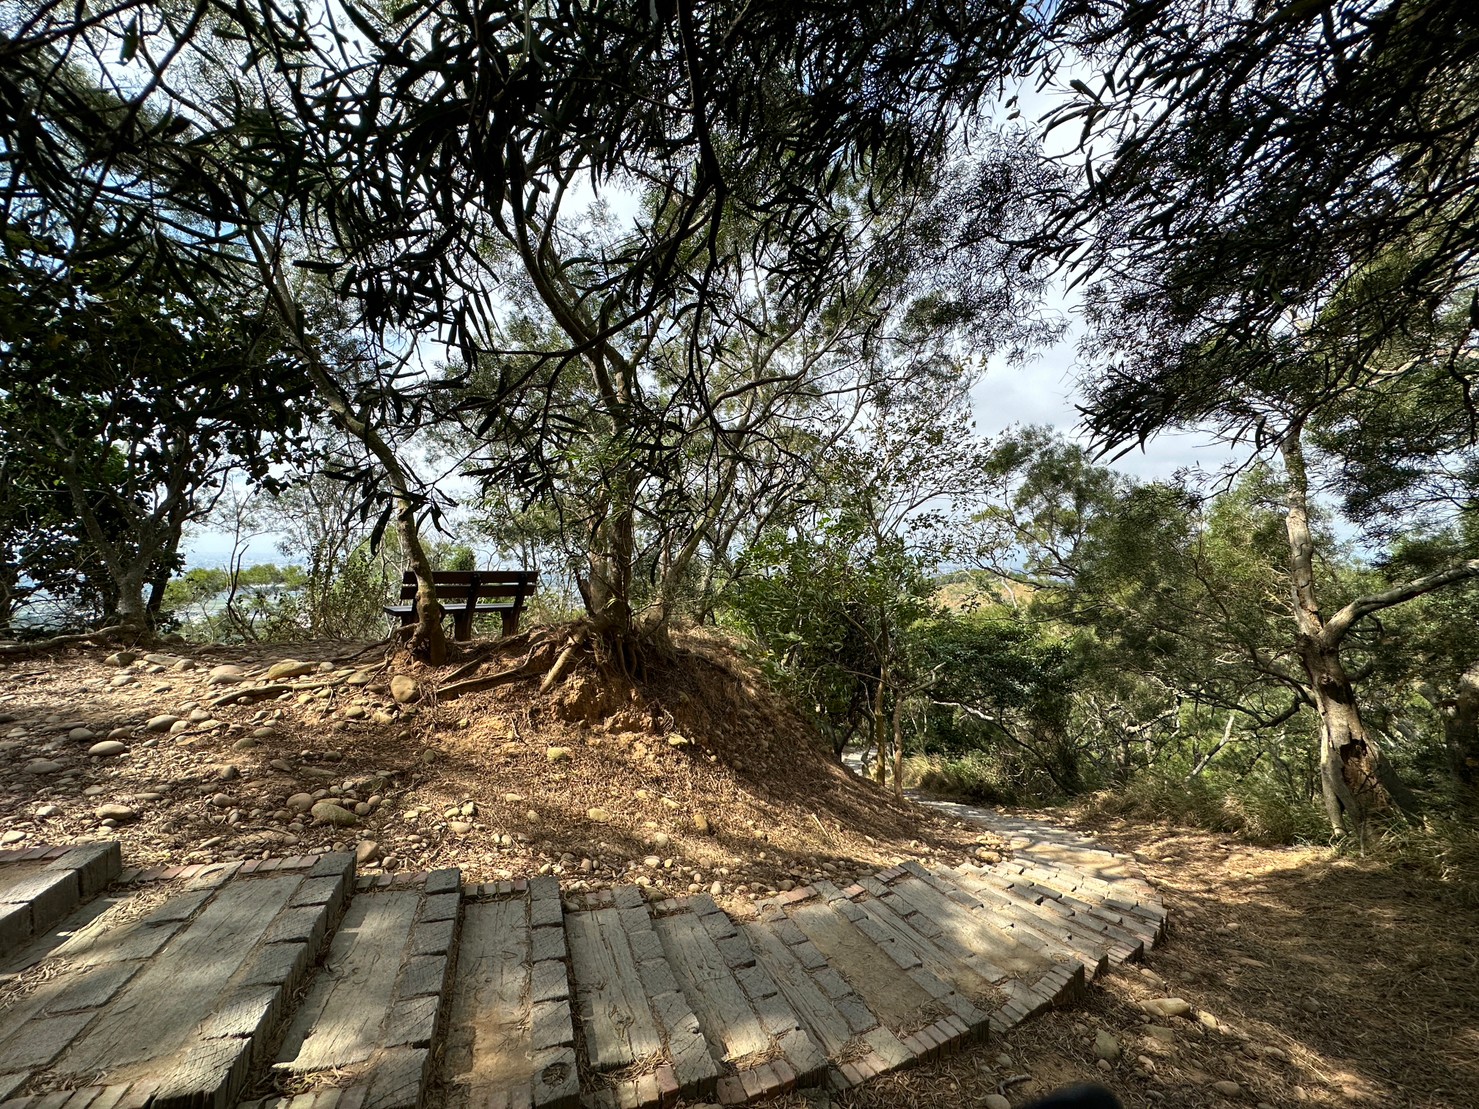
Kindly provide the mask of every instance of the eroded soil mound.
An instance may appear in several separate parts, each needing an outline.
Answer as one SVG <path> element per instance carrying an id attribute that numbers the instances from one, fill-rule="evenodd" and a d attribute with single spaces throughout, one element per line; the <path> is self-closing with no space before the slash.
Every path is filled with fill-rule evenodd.
<path id="1" fill-rule="evenodd" d="M 952 861 L 996 846 L 989 838 L 911 807 L 840 768 L 799 717 L 718 636 L 680 636 L 673 656 L 634 684 L 599 671 L 590 659 L 574 659 L 547 693 L 539 672 L 445 700 L 437 689 L 518 670 L 530 651 L 528 638 L 475 645 L 439 671 L 385 659 L 383 648 L 328 642 L 274 650 L 178 647 L 130 657 L 93 649 L 13 662 L 0 671 L 0 836 L 10 847 L 117 836 L 133 864 L 177 864 L 340 848 L 357 849 L 364 870 L 461 866 L 470 881 L 557 872 L 574 888 L 631 880 L 672 893 L 709 889 L 735 905 L 819 876 L 848 878 L 908 856 Z"/>

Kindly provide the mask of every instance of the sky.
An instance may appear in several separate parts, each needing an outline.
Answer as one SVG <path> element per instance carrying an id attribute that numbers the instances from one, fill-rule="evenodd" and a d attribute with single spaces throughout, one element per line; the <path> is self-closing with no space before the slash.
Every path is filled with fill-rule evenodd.
<path id="1" fill-rule="evenodd" d="M 1047 424 L 1084 443 L 1088 441 L 1076 431 L 1079 419 L 1075 409 L 1076 353 L 1071 335 L 1022 366 L 991 364 L 970 394 L 978 433 L 994 437 L 1016 425 Z M 1154 438 L 1144 451 L 1136 450 L 1108 464 L 1142 481 L 1171 478 L 1178 470 L 1195 467 L 1214 471 L 1234 456 L 1209 436 L 1167 433 Z M 230 562 L 232 539 L 223 529 L 197 529 L 185 540 L 186 568 L 225 566 Z M 277 535 L 261 535 L 246 546 L 245 564 L 294 561 L 279 550 Z"/>

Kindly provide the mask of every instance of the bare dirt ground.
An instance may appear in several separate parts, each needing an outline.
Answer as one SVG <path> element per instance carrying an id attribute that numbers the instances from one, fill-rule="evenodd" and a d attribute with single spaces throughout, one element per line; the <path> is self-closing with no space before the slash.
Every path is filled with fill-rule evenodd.
<path id="1" fill-rule="evenodd" d="M 267 650 L 171 647 L 130 658 L 90 649 L 0 664 L 0 846 L 54 845 L 116 835 L 129 866 L 168 865 L 339 849 L 357 850 L 364 871 L 460 866 L 469 882 L 554 873 L 572 890 L 631 881 L 671 895 L 707 890 L 733 908 L 820 876 L 849 880 L 907 857 L 952 862 L 1000 846 L 996 838 L 922 811 L 847 773 L 808 734 L 802 721 L 718 638 L 692 635 L 680 642 L 677 657 L 635 689 L 577 669 L 545 695 L 536 676 L 445 701 L 435 691 L 460 670 L 484 675 L 515 669 L 526 650 L 517 642 L 480 644 L 438 672 L 386 662 L 384 650 L 360 644 L 320 643 Z"/>
<path id="2" fill-rule="evenodd" d="M 407 666 L 398 674 L 417 683 L 414 699 L 397 702 L 382 652 L 333 642 L 268 651 L 173 648 L 117 666 L 96 650 L 0 662 L 0 841 L 14 847 L 118 836 L 130 865 L 156 865 L 346 848 L 360 850 L 365 870 L 462 866 L 470 881 L 556 872 L 571 890 L 633 880 L 670 894 L 710 888 L 734 912 L 757 897 L 819 875 L 845 879 L 907 857 L 948 862 L 1000 848 L 995 838 L 936 817 L 849 775 L 804 735 L 804 726 L 723 643 L 697 638 L 682 644 L 680 663 L 622 692 L 581 672 L 542 697 L 535 678 L 440 702 L 432 690 L 462 663 L 482 674 L 519 663 L 496 648 L 432 674 Z M 1479 1104 L 1479 917 L 1416 876 L 1322 850 L 1260 848 L 1174 827 L 1100 820 L 1089 826 L 1109 845 L 1136 853 L 1170 909 L 1171 935 L 1142 968 L 1127 966 L 1102 979 L 1083 1001 L 939 1063 L 884 1078 L 836 1099 L 847 1109 L 1002 1109 L 1076 1081 L 1099 1080 L 1129 1105 L 1193 1109 L 1216 1105 L 1472 1109 Z M 1139 1003 L 1168 995 L 1187 1000 L 1187 1017 L 1150 1019 Z M 290 656 L 303 673 L 266 683 L 266 669 Z M 1094 1046 L 1099 1032 L 1113 1036 L 1119 1055 L 1100 1064 Z M 310 808 L 326 802 L 353 823 L 325 824 Z M 819 1109 L 816 1096 L 787 1098 L 779 1109 Z M 122 753 L 89 754 L 111 734 Z M 219 665 L 237 666 L 240 678 L 213 681 Z M 1073 823 L 1073 812 L 1029 814 Z"/>
<path id="3" fill-rule="evenodd" d="M 1391 1109 L 1470 1109 L 1479 1104 L 1479 919 L 1427 883 L 1378 863 L 1337 857 L 1330 850 L 1253 848 L 1216 835 L 1170 827 L 1103 823 L 1076 825 L 1096 831 L 1107 845 L 1137 853 L 1148 878 L 1159 887 L 1171 917 L 1170 937 L 1142 966 L 1128 965 L 1101 979 L 1084 1001 L 1021 1026 L 1008 1035 L 936 1064 L 883 1078 L 838 1100 L 848 1109 L 986 1107 L 988 1096 L 1004 1094 L 1013 1106 L 1068 1084 L 1093 1081 L 1112 1088 L 1127 1106 L 1202 1109 L 1209 1106 L 1384 1107 Z M 1192 1005 L 1187 1017 L 1151 1020 L 1139 1006 L 1144 999 L 1178 995 Z M 1093 1048 L 1101 1029 L 1115 1038 L 1122 1054 L 1101 1066 Z M 1071 824 L 1071 812 L 1046 815 Z"/>

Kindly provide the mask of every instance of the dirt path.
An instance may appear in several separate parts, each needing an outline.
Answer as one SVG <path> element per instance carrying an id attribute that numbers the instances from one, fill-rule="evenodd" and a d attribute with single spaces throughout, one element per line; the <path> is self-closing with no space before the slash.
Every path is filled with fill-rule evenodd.
<path id="1" fill-rule="evenodd" d="M 1171 935 L 1142 968 L 1128 965 L 1102 978 L 1087 1000 L 1029 1023 L 1004 1037 L 935 1065 L 888 1077 L 838 1100 L 849 1109 L 985 1106 L 988 1096 L 1005 1094 L 1013 1106 L 1072 1082 L 1097 1081 L 1115 1090 L 1127 1107 L 1290 1106 L 1380 1106 L 1395 1109 L 1471 1109 L 1479 1100 L 1479 915 L 1441 899 L 1431 885 L 1376 863 L 1340 858 L 1325 850 L 1257 848 L 1219 836 L 1168 827 L 1102 823 L 1093 827 L 1107 846 L 1135 852 L 1170 910 Z M 1163 989 L 1191 1004 L 1185 1017 L 1150 1017 L 1140 1005 Z M 1097 1060 L 1094 1041 L 1102 1030 L 1114 1038 L 1122 1052 L 1113 1062 Z"/>

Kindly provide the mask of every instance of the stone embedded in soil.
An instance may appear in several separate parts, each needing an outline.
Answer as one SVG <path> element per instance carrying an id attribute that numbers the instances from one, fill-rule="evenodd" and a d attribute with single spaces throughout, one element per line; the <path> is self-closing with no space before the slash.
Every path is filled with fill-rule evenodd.
<path id="1" fill-rule="evenodd" d="M 986 1095 L 983 1103 L 986 1109 L 1011 1109 L 1011 1104 L 1009 1100 L 1001 1094 L 994 1093 Z"/>
<path id="2" fill-rule="evenodd" d="M 149 719 L 145 725 L 147 730 L 153 732 L 169 732 L 175 724 L 180 722 L 179 717 L 169 714 L 160 714 Z"/>
<path id="3" fill-rule="evenodd" d="M 1111 1033 L 1104 1029 L 1100 1029 L 1096 1034 L 1093 1048 L 1095 1056 L 1099 1059 L 1114 1062 L 1121 1056 L 1121 1044 Z"/>
<path id="4" fill-rule="evenodd" d="M 317 670 L 317 663 L 286 659 L 273 664 L 265 673 L 264 678 L 269 681 L 276 681 L 303 676 Z"/>
<path id="5" fill-rule="evenodd" d="M 611 818 L 611 814 L 603 808 L 599 807 L 592 807 L 587 810 L 587 816 L 592 822 L 601 823 L 609 822 Z"/>
<path id="6" fill-rule="evenodd" d="M 362 840 L 357 844 L 355 852 L 356 864 L 362 866 L 373 862 L 380 857 L 380 847 L 374 840 Z"/>
<path id="7" fill-rule="evenodd" d="M 322 800 L 312 805 L 311 814 L 316 823 L 328 824 L 338 827 L 349 827 L 358 824 L 358 818 L 351 812 L 345 809 L 338 804 L 328 800 Z"/>
<path id="8" fill-rule="evenodd" d="M 139 657 L 136 652 L 124 650 L 116 652 L 106 657 L 105 663 L 114 667 L 123 668 L 131 665 Z"/>
<path id="9" fill-rule="evenodd" d="M 1227 1080 L 1220 1080 L 1211 1083 L 1209 1088 L 1224 1097 L 1233 1098 L 1241 1096 L 1242 1089 L 1238 1082 Z"/>
<path id="10" fill-rule="evenodd" d="M 419 696 L 419 689 L 415 680 L 405 675 L 398 674 L 391 677 L 389 687 L 392 696 L 397 703 L 408 704 L 415 701 Z"/>
<path id="11" fill-rule="evenodd" d="M 89 756 L 104 757 L 116 756 L 125 754 L 130 749 L 121 742 L 113 740 L 105 740 L 91 745 L 87 752 Z"/>
<path id="12" fill-rule="evenodd" d="M 466 835 L 473 831 L 473 825 L 468 822 L 460 820 L 450 820 L 447 827 L 455 834 L 460 835 Z"/>
<path id="13" fill-rule="evenodd" d="M 63 769 L 61 764 L 51 760 L 41 759 L 34 759 L 25 765 L 24 770 L 27 774 L 40 775 L 55 773 Z"/>
<path id="14" fill-rule="evenodd" d="M 1142 1008 L 1153 1015 L 1165 1017 L 1188 1016 L 1192 1010 L 1188 1001 L 1178 997 L 1158 998 L 1150 999 L 1141 1003 Z"/>
<path id="15" fill-rule="evenodd" d="M 1151 1038 L 1166 1043 L 1173 1043 L 1177 1039 L 1174 1030 L 1168 1027 L 1151 1024 L 1143 1027 L 1142 1031 Z"/>
<path id="16" fill-rule="evenodd" d="M 709 835 L 713 833 L 713 827 L 706 814 L 699 812 L 694 812 L 692 819 L 693 825 L 696 832 L 702 835 Z"/>
<path id="17" fill-rule="evenodd" d="M 215 667 L 208 673 L 207 680 L 208 685 L 224 685 L 237 684 L 245 679 L 245 672 L 242 667 L 234 664 L 223 664 Z"/>
<path id="18" fill-rule="evenodd" d="M 571 756 L 571 748 L 556 746 L 547 747 L 546 754 L 547 760 L 551 762 L 556 762 L 568 760 Z"/>
<path id="19" fill-rule="evenodd" d="M 75 742 L 84 742 L 89 741 L 95 738 L 95 733 L 89 728 L 82 726 L 71 728 L 67 735 L 68 739 Z"/>
<path id="20" fill-rule="evenodd" d="M 138 813 L 131 806 L 115 803 L 109 803 L 98 806 L 94 811 L 96 817 L 101 820 L 110 820 L 122 823 L 137 819 Z"/>

